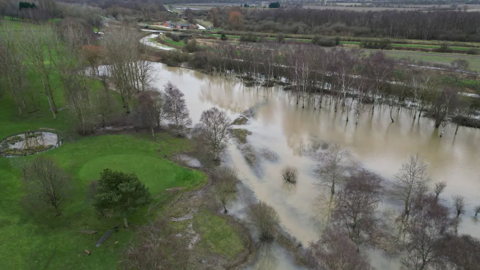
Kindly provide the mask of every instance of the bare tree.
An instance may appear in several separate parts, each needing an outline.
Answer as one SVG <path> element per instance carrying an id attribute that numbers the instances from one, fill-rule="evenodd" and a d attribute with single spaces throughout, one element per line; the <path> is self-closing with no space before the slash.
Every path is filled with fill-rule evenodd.
<path id="1" fill-rule="evenodd" d="M 329 228 L 323 232 L 321 238 L 316 242 L 310 243 L 307 252 L 308 259 L 311 269 L 320 270 L 338 270 L 342 269 L 355 270 L 368 270 L 372 269 L 367 257 L 359 252 L 358 251 L 354 243 L 342 232 L 333 228 Z"/>
<path id="2" fill-rule="evenodd" d="M 444 87 L 442 91 L 438 93 L 436 99 L 433 103 L 433 105 L 431 108 L 432 113 L 435 120 L 435 128 L 439 128 L 442 123 L 449 117 L 454 114 L 456 104 L 458 100 L 458 89 L 449 87 Z M 441 133 L 441 135 L 443 134 L 444 128 Z"/>
<path id="3" fill-rule="evenodd" d="M 161 118 L 163 107 L 163 101 L 161 93 L 154 91 L 143 91 L 138 96 L 139 105 L 138 103 L 138 115 L 140 118 L 139 124 L 149 129 L 151 133 L 152 137 L 155 137 L 155 127 L 160 126 Z"/>
<path id="4" fill-rule="evenodd" d="M 112 27 L 104 36 L 102 40 L 103 50 L 105 61 L 109 64 L 107 68 L 109 76 L 111 76 L 116 88 L 120 93 L 124 107 L 129 113 L 130 107 L 130 101 L 135 93 L 146 90 L 150 81 L 152 68 L 150 62 L 142 59 L 141 56 L 143 48 L 139 41 L 139 32 L 132 27 L 126 26 L 124 27 Z"/>
<path id="5" fill-rule="evenodd" d="M 325 154 L 320 157 L 321 162 L 318 169 L 319 175 L 319 179 L 318 183 L 322 186 L 329 188 L 332 196 L 336 193 L 336 187 L 344 178 L 344 169 L 342 164 L 345 160 L 350 154 L 348 150 L 342 149 L 340 144 L 335 143 L 335 144 L 329 146 Z"/>
<path id="6" fill-rule="evenodd" d="M 27 75 L 28 77 L 28 69 L 25 63 L 25 58 L 24 54 L 20 48 L 20 44 L 18 44 L 18 38 L 15 36 L 16 32 L 11 29 L 3 28 L 0 31 L 0 71 L 6 80 L 5 85 L 15 102 L 20 116 L 28 109 L 28 100 L 29 98 L 34 109 L 36 109 L 35 96 L 28 84 Z"/>
<path id="7" fill-rule="evenodd" d="M 452 197 L 453 202 L 455 210 L 456 216 L 457 217 L 458 217 L 463 213 L 464 213 L 465 206 L 466 202 L 465 201 L 465 197 L 461 195 L 456 195 Z"/>
<path id="8" fill-rule="evenodd" d="M 427 188 L 427 185 L 430 180 L 429 176 L 427 174 L 428 164 L 420 158 L 421 157 L 417 154 L 415 155 L 411 155 L 406 162 L 402 164 L 401 168 L 394 178 L 393 189 L 393 194 L 396 199 L 400 201 L 404 204 L 402 216 L 404 219 L 408 218 L 411 208 L 413 199 L 425 193 Z"/>
<path id="9" fill-rule="evenodd" d="M 438 199 L 440 194 L 443 192 L 447 185 L 446 182 L 442 181 L 441 182 L 435 183 L 434 192 L 435 194 L 435 198 Z"/>
<path id="10" fill-rule="evenodd" d="M 44 93 L 48 101 L 54 119 L 56 119 L 58 110 L 57 107 L 54 94 L 56 86 L 52 85 L 51 78 L 54 66 L 56 53 L 55 49 L 59 39 L 58 37 L 51 28 L 47 27 L 42 30 L 37 30 L 36 28 L 26 27 L 21 31 L 22 39 L 20 43 L 22 51 L 25 56 L 26 62 L 34 72 L 38 74 L 41 79 Z"/>
<path id="11" fill-rule="evenodd" d="M 394 66 L 394 62 L 391 58 L 387 58 L 384 52 L 379 51 L 374 52 L 376 53 L 372 53 L 366 58 L 365 67 L 366 76 L 371 80 L 372 88 L 373 89 L 372 96 L 373 103 L 372 108 L 372 113 L 373 115 L 375 105 L 375 101 L 378 96 L 385 88 L 388 84 L 388 80 L 393 74 Z"/>
<path id="12" fill-rule="evenodd" d="M 187 269 L 189 254 L 187 247 L 187 240 L 182 236 L 177 236 L 174 230 L 166 219 L 157 219 L 154 223 L 139 228 L 138 235 L 138 242 L 130 243 L 124 250 L 122 255 L 121 264 L 124 269 L 153 270 L 170 269 Z"/>
<path id="13" fill-rule="evenodd" d="M 26 198 L 32 203 L 37 203 L 47 205 L 52 207 L 55 209 L 57 216 L 61 214 L 60 208 L 68 198 L 68 192 L 70 188 L 69 178 L 57 162 L 52 158 L 40 156 L 32 160 L 27 169 L 27 175 L 25 183 L 26 192 L 27 192 Z"/>
<path id="14" fill-rule="evenodd" d="M 249 220 L 254 227 L 259 231 L 260 235 L 260 240 L 266 242 L 272 241 L 275 238 L 278 228 L 277 228 L 280 221 L 279 217 L 274 208 L 268 205 L 264 202 L 260 201 L 261 202 L 255 204 L 251 204 L 248 208 L 248 216 Z"/>
<path id="15" fill-rule="evenodd" d="M 374 174 L 365 170 L 360 170 L 348 178 L 343 189 L 339 192 L 335 209 L 332 216 L 332 222 L 341 230 L 357 245 L 357 250 L 363 244 L 374 244 L 377 235 L 378 225 L 378 220 L 376 216 L 376 210 L 377 206 L 380 201 L 381 184 L 381 178 Z"/>
<path id="16" fill-rule="evenodd" d="M 478 206 L 475 206 L 474 210 L 475 216 L 476 218 L 479 212 L 480 214 L 480 205 L 476 205 Z"/>
<path id="17" fill-rule="evenodd" d="M 189 117 L 189 112 L 185 102 L 184 95 L 178 88 L 169 82 L 165 86 L 165 91 L 164 89 L 165 97 L 165 101 L 164 106 L 165 116 L 168 120 L 172 122 L 174 129 L 178 136 L 182 135 L 187 125 L 191 125 L 191 120 Z"/>
<path id="18" fill-rule="evenodd" d="M 207 145 L 208 151 L 212 156 L 214 161 L 219 161 L 221 152 L 225 149 L 230 138 L 231 119 L 227 116 L 226 112 L 215 107 L 210 109 L 203 112 L 202 113 L 199 124 L 195 126 L 195 132 Z"/>
<path id="19" fill-rule="evenodd" d="M 411 69 L 408 78 L 409 78 L 408 82 L 410 85 L 410 91 L 413 96 L 413 102 L 418 104 L 418 106 L 414 106 L 414 114 L 413 119 L 415 120 L 417 116 L 417 109 L 420 108 L 418 116 L 420 119 L 420 115 L 425 106 L 425 102 L 430 91 L 435 85 L 435 81 L 433 76 L 433 72 L 427 70 L 419 69 Z"/>
<path id="20" fill-rule="evenodd" d="M 435 197 L 430 195 L 420 195 L 414 198 L 410 214 L 410 218 L 406 223 L 405 231 L 408 238 L 405 244 L 405 252 L 401 259 L 402 269 L 413 269 L 418 270 L 437 269 L 436 264 L 439 263 L 440 257 L 437 251 L 437 247 L 439 243 L 452 228 L 452 223 L 448 216 L 448 209 L 439 203 Z"/>
<path id="21" fill-rule="evenodd" d="M 478 262 L 480 259 L 480 241 L 477 239 L 469 235 L 455 236 L 457 235 L 448 235 L 438 244 L 440 245 L 436 248 L 442 259 L 441 264 L 446 266 L 446 269 L 456 269 L 473 270 L 478 269 Z"/>
<path id="22" fill-rule="evenodd" d="M 292 166 L 285 166 L 284 168 L 283 166 L 281 173 L 284 181 L 291 184 L 297 184 L 298 170 L 296 167 Z"/>
<path id="23" fill-rule="evenodd" d="M 222 205 L 224 209 L 224 213 L 228 212 L 226 205 L 236 198 L 236 185 L 238 181 L 237 173 L 235 169 L 230 167 L 219 167 L 214 170 L 213 175 L 214 191 L 215 195 Z"/>

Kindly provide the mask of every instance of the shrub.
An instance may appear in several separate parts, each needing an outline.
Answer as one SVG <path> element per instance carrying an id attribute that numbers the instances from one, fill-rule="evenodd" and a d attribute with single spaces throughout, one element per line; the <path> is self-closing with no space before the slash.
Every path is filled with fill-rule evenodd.
<path id="1" fill-rule="evenodd" d="M 451 53 L 452 51 L 452 49 L 445 43 L 441 43 L 443 44 L 439 47 L 441 48 L 439 48 L 432 50 L 436 52 L 447 53 Z"/>
<path id="2" fill-rule="evenodd" d="M 380 49 L 385 50 L 392 49 L 391 42 L 389 39 L 383 39 L 381 40 L 369 41 L 367 40 L 363 41 L 360 43 L 360 47 L 364 48 L 373 49 Z"/>
<path id="3" fill-rule="evenodd" d="M 198 50 L 197 43 L 195 39 L 190 40 L 187 44 L 183 47 L 183 51 L 190 53 L 192 53 Z"/>
<path id="4" fill-rule="evenodd" d="M 278 2 L 273 2 L 269 4 L 269 8 L 280 8 L 280 3 Z"/>
<path id="5" fill-rule="evenodd" d="M 189 59 L 189 54 L 180 52 L 181 51 L 171 50 L 173 51 L 168 51 L 162 52 L 161 56 L 162 62 L 163 62 L 169 66 L 173 66 L 174 67 L 179 66 L 183 63 L 188 61 Z"/>
<path id="6" fill-rule="evenodd" d="M 334 47 L 336 44 L 336 40 L 333 39 L 323 38 L 322 37 L 317 35 L 316 37 L 315 35 L 313 39 L 312 37 L 312 44 L 319 45 L 317 46 L 330 47 Z"/>
<path id="7" fill-rule="evenodd" d="M 280 33 L 280 35 L 279 33 L 276 37 L 276 41 L 279 43 L 284 43 L 285 39 L 285 36 L 284 35 Z"/>
<path id="8" fill-rule="evenodd" d="M 257 42 L 258 40 L 258 39 L 255 35 L 251 34 L 245 34 L 247 35 L 243 35 L 240 37 L 240 41 L 243 42 Z"/>
<path id="9" fill-rule="evenodd" d="M 179 42 L 180 40 L 180 36 L 176 34 L 168 32 L 169 33 L 164 34 L 167 35 L 165 36 L 172 40 L 176 42 Z"/>
<path id="10" fill-rule="evenodd" d="M 220 40 L 221 39 L 223 41 L 229 40 L 228 39 L 228 37 L 224 34 L 226 33 L 222 33 L 221 36 Z"/>
<path id="11" fill-rule="evenodd" d="M 292 166 L 286 166 L 282 169 L 281 173 L 283 178 L 285 182 L 293 184 L 296 184 L 298 175 L 298 169 Z"/>
<path id="12" fill-rule="evenodd" d="M 473 49 L 469 49 L 466 53 L 471 55 L 475 55 L 479 54 L 479 50 L 475 49 L 471 48 Z"/>
<path id="13" fill-rule="evenodd" d="M 248 211 L 248 217 L 252 225 L 256 227 L 260 234 L 260 241 L 266 242 L 270 242 L 275 238 L 279 221 L 279 217 L 274 208 L 261 201 L 257 204 L 253 204 L 249 206 Z"/>

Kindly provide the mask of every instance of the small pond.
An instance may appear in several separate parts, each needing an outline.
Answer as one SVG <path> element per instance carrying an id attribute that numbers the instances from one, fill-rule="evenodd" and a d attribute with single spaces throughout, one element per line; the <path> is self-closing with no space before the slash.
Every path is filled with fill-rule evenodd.
<path id="1" fill-rule="evenodd" d="M 50 132 L 45 132 L 36 131 L 30 132 L 23 133 L 8 137 L 0 142 L 0 154 L 5 157 L 11 157 L 32 155 L 41 152 L 46 151 L 50 149 L 55 148 L 61 145 L 63 140 L 61 137 L 54 133 Z"/>

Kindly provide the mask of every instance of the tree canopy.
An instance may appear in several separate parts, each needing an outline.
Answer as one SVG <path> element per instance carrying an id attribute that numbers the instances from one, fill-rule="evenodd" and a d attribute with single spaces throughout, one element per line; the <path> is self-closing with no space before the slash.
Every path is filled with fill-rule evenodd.
<path id="1" fill-rule="evenodd" d="M 143 206 L 145 206 L 149 204 L 151 200 L 151 195 L 147 187 L 138 178 L 135 174 L 129 174 L 118 171 L 113 171 L 110 169 L 105 169 L 101 174 L 100 181 L 99 179 L 93 206 L 99 211 L 103 213 L 104 210 L 108 209 L 121 212 L 123 214 L 128 214 Z"/>

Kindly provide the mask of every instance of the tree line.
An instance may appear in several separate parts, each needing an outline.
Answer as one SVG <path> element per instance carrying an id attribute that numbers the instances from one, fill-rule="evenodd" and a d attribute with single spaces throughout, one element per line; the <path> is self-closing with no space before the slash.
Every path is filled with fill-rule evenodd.
<path id="1" fill-rule="evenodd" d="M 228 30 L 238 30 L 260 32 L 299 34 L 314 34 L 336 36 L 373 37 L 414 39 L 427 40 L 439 40 L 480 42 L 480 17 L 478 12 L 448 11 L 435 11 L 431 12 L 415 11 L 404 11 L 390 10 L 358 12 L 359 11 L 339 10 L 303 9 L 299 8 L 291 9 L 247 9 L 226 7 L 224 8 L 215 8 L 210 11 L 209 17 L 216 27 L 221 27 Z M 241 19 L 231 20 L 232 14 Z"/>
<path id="2" fill-rule="evenodd" d="M 376 106 L 381 104 L 389 106 L 390 120 L 395 121 L 395 113 L 402 107 L 407 107 L 413 110 L 412 116 L 414 120 L 424 116 L 431 116 L 435 121 L 435 128 L 443 127 L 442 132 L 448 121 L 453 120 L 458 125 L 475 115 L 479 107 L 478 99 L 460 95 L 464 89 L 453 84 L 444 82 L 444 76 L 448 76 L 458 83 L 461 79 L 457 68 L 465 66 L 463 60 L 440 73 L 433 70 L 414 67 L 413 63 L 406 62 L 399 65 L 380 51 L 367 54 L 359 50 L 348 50 L 335 48 L 330 50 L 325 50 L 312 45 L 297 45 L 293 46 L 268 43 L 260 45 L 242 45 L 240 51 L 238 46 L 223 44 L 211 50 L 197 52 L 190 63 L 193 67 L 224 74 L 235 74 L 248 86 L 267 87 L 277 84 L 288 85 L 284 87 L 292 92 L 291 97 L 297 105 L 304 107 L 308 105 L 315 110 L 324 106 L 325 96 L 329 99 L 329 104 L 333 104 L 335 112 L 340 110 L 346 114 L 346 122 L 350 121 L 349 114 L 353 111 L 357 125 L 360 114 L 368 112 L 373 113 Z"/>

